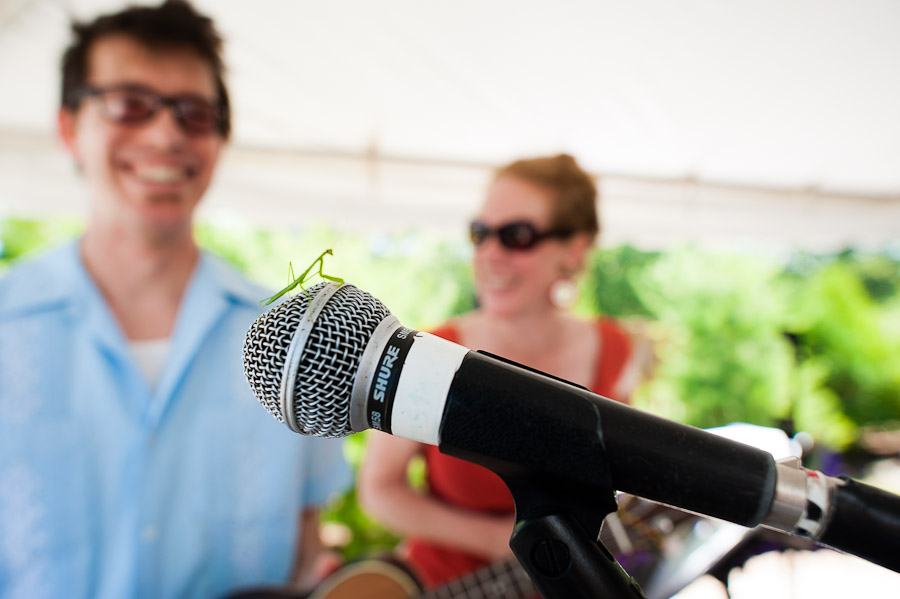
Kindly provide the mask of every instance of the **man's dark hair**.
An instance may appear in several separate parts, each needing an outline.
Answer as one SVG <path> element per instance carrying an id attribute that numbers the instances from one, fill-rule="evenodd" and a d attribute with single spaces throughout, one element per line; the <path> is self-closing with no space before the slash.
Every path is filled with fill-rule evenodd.
<path id="1" fill-rule="evenodd" d="M 99 39 L 117 35 L 124 35 L 154 50 L 184 49 L 193 52 L 208 62 L 212 69 L 222 116 L 217 130 L 226 139 L 230 132 L 230 101 L 224 81 L 224 64 L 221 56 L 223 41 L 211 18 L 200 14 L 185 0 L 167 0 L 157 7 L 131 6 L 119 12 L 102 15 L 87 23 L 72 23 L 74 39 L 62 57 L 62 76 L 61 105 L 70 110 L 77 110 L 80 99 L 77 93 L 86 83 L 90 48 Z"/>

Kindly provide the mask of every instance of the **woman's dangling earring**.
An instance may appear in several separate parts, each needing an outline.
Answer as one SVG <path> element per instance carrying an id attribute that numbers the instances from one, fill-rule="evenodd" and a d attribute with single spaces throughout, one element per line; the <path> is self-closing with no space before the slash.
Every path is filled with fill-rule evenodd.
<path id="1" fill-rule="evenodd" d="M 550 289 L 550 300 L 553 306 L 560 310 L 568 310 L 575 306 L 578 298 L 578 287 L 575 281 L 569 276 L 563 276 L 552 283 Z"/>

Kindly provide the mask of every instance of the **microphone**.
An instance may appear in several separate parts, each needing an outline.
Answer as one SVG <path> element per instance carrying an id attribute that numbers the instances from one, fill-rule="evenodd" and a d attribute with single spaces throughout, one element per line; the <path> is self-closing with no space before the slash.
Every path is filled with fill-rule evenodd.
<path id="1" fill-rule="evenodd" d="M 603 397 L 580 386 L 482 351 L 476 352 L 433 335 L 404 327 L 377 298 L 349 284 L 320 283 L 265 312 L 249 328 L 243 348 L 244 373 L 255 395 L 270 414 L 296 432 L 321 437 L 341 437 L 370 428 L 439 447 L 440 451 L 495 470 L 596 488 L 611 483 L 616 490 L 748 527 L 763 526 L 805 537 L 900 572 L 900 497 L 851 479 L 833 477 L 799 467 L 799 460 L 777 463 L 769 452 L 686 425 L 670 421 Z"/>

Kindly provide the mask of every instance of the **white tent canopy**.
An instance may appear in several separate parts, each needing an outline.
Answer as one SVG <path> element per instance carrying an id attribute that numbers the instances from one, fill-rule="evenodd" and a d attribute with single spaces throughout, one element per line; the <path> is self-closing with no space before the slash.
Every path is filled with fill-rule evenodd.
<path id="1" fill-rule="evenodd" d="M 566 151 L 601 178 L 605 242 L 660 247 L 685 242 L 831 250 L 847 246 L 881 247 L 900 238 L 900 4 L 893 0 L 694 1 L 404 1 L 196 0 L 197 5 L 216 19 L 225 35 L 235 117 L 234 141 L 203 210 L 208 216 L 231 211 L 262 225 L 287 226 L 323 220 L 345 228 L 385 231 L 411 227 L 458 235 L 477 206 L 491 167 L 513 158 Z M 58 97 L 58 64 L 70 16 L 86 18 L 123 4 L 106 0 L 0 0 L 0 214 L 81 213 L 86 192 L 52 134 Z"/>

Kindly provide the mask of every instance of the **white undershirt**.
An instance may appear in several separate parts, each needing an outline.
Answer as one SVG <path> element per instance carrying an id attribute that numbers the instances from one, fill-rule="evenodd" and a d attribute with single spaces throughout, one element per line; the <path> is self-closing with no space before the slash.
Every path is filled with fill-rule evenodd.
<path id="1" fill-rule="evenodd" d="M 159 381 L 171 344 L 171 338 L 135 341 L 130 341 L 129 345 L 137 363 L 139 369 L 144 376 L 151 388 L 155 389 Z"/>

